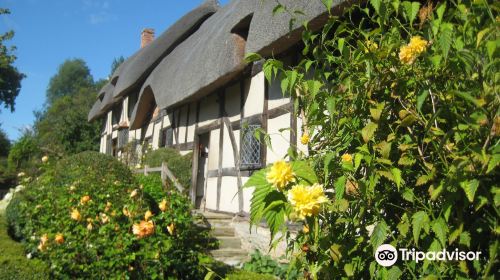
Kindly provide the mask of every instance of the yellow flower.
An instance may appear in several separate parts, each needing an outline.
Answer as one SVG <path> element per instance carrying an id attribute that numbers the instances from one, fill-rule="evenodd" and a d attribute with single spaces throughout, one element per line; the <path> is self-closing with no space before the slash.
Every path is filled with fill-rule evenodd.
<path id="1" fill-rule="evenodd" d="M 153 215 L 152 212 L 148 210 L 145 214 L 144 218 L 147 222 Z"/>
<path id="2" fill-rule="evenodd" d="M 24 177 L 26 175 L 25 172 L 19 172 L 17 175 L 17 177 L 21 178 L 19 177 Z"/>
<path id="3" fill-rule="evenodd" d="M 72 186 L 71 185 L 69 189 L 71 190 L 69 191 L 75 191 L 76 189 L 77 188 L 73 185 Z"/>
<path id="4" fill-rule="evenodd" d="M 290 164 L 284 161 L 280 160 L 280 161 L 275 162 L 266 176 L 267 181 L 273 185 L 280 190 L 284 189 L 289 182 L 295 182 L 294 174 Z"/>
<path id="5" fill-rule="evenodd" d="M 63 234 L 57 233 L 59 234 L 56 234 L 55 238 L 55 242 L 59 244 L 63 244 L 65 240 L 64 241 L 64 237 Z"/>
<path id="6" fill-rule="evenodd" d="M 152 221 L 142 221 L 138 224 L 134 224 L 133 227 L 133 234 L 137 236 L 139 238 L 143 238 L 152 235 L 154 232 L 154 225 Z"/>
<path id="7" fill-rule="evenodd" d="M 130 197 L 132 198 L 136 197 L 138 193 L 137 189 L 135 189 L 131 192 Z"/>
<path id="8" fill-rule="evenodd" d="M 163 199 L 159 204 L 159 209 L 163 212 L 165 212 L 167 209 L 167 203 L 166 199 Z"/>
<path id="9" fill-rule="evenodd" d="M 81 219 L 81 215 L 79 211 L 77 210 L 79 209 L 73 209 L 71 213 L 71 219 L 78 221 Z"/>
<path id="10" fill-rule="evenodd" d="M 366 42 L 365 53 L 373 52 L 378 49 L 378 45 L 377 43 L 370 40 L 367 40 Z"/>
<path id="11" fill-rule="evenodd" d="M 175 225 L 172 223 L 168 225 L 167 228 L 168 231 L 170 235 L 173 235 L 175 230 Z"/>
<path id="12" fill-rule="evenodd" d="M 307 225 L 303 225 L 303 232 L 305 233 L 309 233 L 309 231 L 310 231 L 308 226 Z"/>
<path id="13" fill-rule="evenodd" d="M 93 226 L 91 222 L 90 221 L 87 225 L 87 227 L 86 227 L 88 231 L 92 231 L 93 230 Z"/>
<path id="14" fill-rule="evenodd" d="M 318 184 L 314 184 L 313 186 L 307 186 L 295 185 L 288 193 L 288 199 L 294 208 L 295 211 L 300 219 L 305 219 L 306 216 L 310 216 L 317 215 L 319 212 L 321 204 L 328 201 L 328 200 L 324 194 L 323 186 Z"/>
<path id="15" fill-rule="evenodd" d="M 49 240 L 48 236 L 49 235 L 45 234 L 41 236 L 40 241 L 42 244 L 46 244 Z"/>
<path id="16" fill-rule="evenodd" d="M 109 217 L 104 213 L 100 213 L 101 222 L 104 224 L 109 222 Z"/>
<path id="17" fill-rule="evenodd" d="M 124 207 L 122 211 L 123 215 L 127 217 L 131 217 L 131 214 L 127 207 Z"/>
<path id="18" fill-rule="evenodd" d="M 402 63 L 411 65 L 421 53 L 425 52 L 428 44 L 428 41 L 419 36 L 415 36 L 410 39 L 410 40 L 409 44 L 400 48 L 399 58 Z"/>
<path id="19" fill-rule="evenodd" d="M 351 154 L 347 153 L 346 153 L 342 155 L 341 158 L 344 163 L 352 163 L 352 159 L 353 159 Z"/>
<path id="20" fill-rule="evenodd" d="M 41 160 L 42 160 L 42 163 L 47 163 L 49 159 L 48 156 L 43 156 Z"/>
<path id="21" fill-rule="evenodd" d="M 90 196 L 86 195 L 82 197 L 81 196 L 80 203 L 83 205 L 87 203 L 91 200 Z"/>
<path id="22" fill-rule="evenodd" d="M 310 140 L 310 135 L 309 137 L 308 133 L 304 133 L 301 138 L 301 142 L 303 145 L 307 145 L 308 144 Z"/>

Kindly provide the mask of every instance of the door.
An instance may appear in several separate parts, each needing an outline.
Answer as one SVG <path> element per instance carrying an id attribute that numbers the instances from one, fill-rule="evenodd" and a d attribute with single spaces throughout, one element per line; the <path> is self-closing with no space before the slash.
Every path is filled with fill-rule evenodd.
<path id="1" fill-rule="evenodd" d="M 208 159 L 209 147 L 209 133 L 199 135 L 199 146 L 197 178 L 195 206 L 197 209 L 204 208 L 205 200 L 205 190 L 207 174 Z"/>

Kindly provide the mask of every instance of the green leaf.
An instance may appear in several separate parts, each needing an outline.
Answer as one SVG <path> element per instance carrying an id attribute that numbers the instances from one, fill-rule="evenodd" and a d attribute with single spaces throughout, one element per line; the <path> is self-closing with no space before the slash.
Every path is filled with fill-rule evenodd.
<path id="1" fill-rule="evenodd" d="M 262 56 L 260 54 L 256 53 L 247 53 L 245 56 L 245 61 L 246 63 L 250 63 L 261 60 L 262 58 Z"/>
<path id="2" fill-rule="evenodd" d="M 413 2 L 405 1 L 402 3 L 405 13 L 405 15 L 411 26 L 413 26 L 413 22 L 416 18 L 420 8 L 420 3 L 418 2 Z"/>
<path id="3" fill-rule="evenodd" d="M 416 160 L 414 159 L 412 159 L 406 156 L 401 157 L 398 161 L 398 165 L 403 166 L 411 166 L 415 164 Z"/>
<path id="4" fill-rule="evenodd" d="M 331 116 L 333 116 L 336 112 L 336 101 L 334 97 L 329 97 L 326 101 L 326 103 L 327 109 Z"/>
<path id="5" fill-rule="evenodd" d="M 415 196 L 412 190 L 408 188 L 405 188 L 402 194 L 402 198 L 405 200 L 409 201 L 410 202 L 414 202 L 414 198 Z"/>
<path id="6" fill-rule="evenodd" d="M 350 263 L 348 263 L 344 265 L 344 271 L 345 271 L 347 276 L 350 277 L 354 276 L 354 266 Z"/>
<path id="7" fill-rule="evenodd" d="M 423 175 L 419 177 L 416 182 L 416 186 L 420 186 L 424 185 L 430 181 L 431 179 L 432 181 L 433 176 L 429 175 Z"/>
<path id="8" fill-rule="evenodd" d="M 417 246 L 420 237 L 420 233 L 424 225 L 429 223 L 430 221 L 428 216 L 426 212 L 422 211 L 420 211 L 415 213 L 412 217 L 412 229 L 414 241 Z"/>
<path id="9" fill-rule="evenodd" d="M 359 153 L 356 153 L 354 157 L 354 169 L 357 170 L 361 163 L 361 161 L 363 158 L 364 157 L 363 154 Z"/>
<path id="10" fill-rule="evenodd" d="M 444 219 L 442 218 L 438 218 L 433 222 L 431 226 L 432 230 L 436 235 L 436 236 L 441 243 L 442 246 L 444 247 L 446 244 L 448 230 L 448 226 Z"/>
<path id="11" fill-rule="evenodd" d="M 470 234 L 467 232 L 462 232 L 460 235 L 460 237 L 459 244 L 463 245 L 469 248 L 470 247 L 470 243 L 471 239 Z"/>
<path id="12" fill-rule="evenodd" d="M 285 11 L 285 7 L 283 5 L 279 4 L 275 6 L 272 13 L 273 13 L 273 16 L 275 16 Z"/>
<path id="13" fill-rule="evenodd" d="M 324 159 L 324 165 L 323 169 L 324 173 L 324 180 L 325 182 L 328 181 L 328 178 L 330 174 L 330 165 L 332 161 L 336 156 L 336 153 L 332 152 L 331 152 L 327 154 Z"/>
<path id="14" fill-rule="evenodd" d="M 479 48 L 481 42 L 485 35 L 487 35 L 487 33 L 491 31 L 491 28 L 489 27 L 487 28 L 486 28 L 478 32 L 477 37 L 476 43 L 476 47 Z"/>
<path id="15" fill-rule="evenodd" d="M 381 2 L 380 0 L 370 0 L 370 4 L 372 5 L 375 10 L 377 14 L 380 14 L 380 10 Z"/>
<path id="16" fill-rule="evenodd" d="M 401 279 L 401 277 L 403 273 L 397 266 L 394 266 L 390 268 L 387 274 L 387 279 Z"/>
<path id="17" fill-rule="evenodd" d="M 346 180 L 347 180 L 345 176 L 342 176 L 336 180 L 334 184 L 335 190 L 335 195 L 337 199 L 342 199 L 345 191 Z"/>
<path id="18" fill-rule="evenodd" d="M 391 170 L 392 176 L 393 174 L 394 181 L 399 189 L 400 185 L 401 187 L 402 180 L 401 173 L 402 173 L 400 169 L 396 168 L 392 168 Z"/>
<path id="19" fill-rule="evenodd" d="M 378 126 L 376 123 L 370 122 L 362 129 L 361 133 L 364 141 L 366 143 L 367 143 L 371 140 L 374 135 L 375 131 L 377 130 Z"/>
<path id="20" fill-rule="evenodd" d="M 460 227 L 453 231 L 449 236 L 448 240 L 448 244 L 450 245 L 455 242 L 462 232 L 463 230 L 463 224 L 461 224 Z"/>
<path id="21" fill-rule="evenodd" d="M 447 23 L 442 23 L 440 27 L 440 34 L 438 37 L 438 45 L 439 45 L 445 59 L 447 58 L 452 42 L 453 26 L 451 23 L 450 23 L 445 22 Z"/>
<path id="22" fill-rule="evenodd" d="M 500 43 L 500 40 L 495 40 L 497 41 L 488 41 L 486 44 L 486 46 L 489 58 L 491 59 L 489 60 L 493 60 L 494 55 L 499 43 Z"/>
<path id="23" fill-rule="evenodd" d="M 372 234 L 370 238 L 370 242 L 372 246 L 374 251 L 387 239 L 388 230 L 388 226 L 384 220 L 381 220 L 375 227 Z"/>
<path id="24" fill-rule="evenodd" d="M 339 38 L 338 41 L 338 48 L 341 54 L 342 52 L 343 54 L 343 51 L 345 40 L 344 38 Z"/>
<path id="25" fill-rule="evenodd" d="M 330 10 L 332 6 L 333 2 L 333 0 L 322 0 L 322 2 L 327 9 Z"/>
<path id="26" fill-rule="evenodd" d="M 341 250 L 340 252 L 341 246 L 338 244 L 334 244 L 330 247 L 329 252 L 329 253 L 331 257 L 334 262 L 338 262 L 342 257 Z"/>
<path id="27" fill-rule="evenodd" d="M 216 275 L 215 272 L 210 270 L 206 275 L 205 274 L 204 280 L 211 280 L 216 279 Z"/>
<path id="28" fill-rule="evenodd" d="M 473 97 L 472 96 L 470 92 L 464 92 L 453 90 L 455 91 L 451 91 L 452 94 L 459 97 L 465 101 L 466 101 L 472 105 L 476 106 L 478 108 L 482 108 L 482 107 L 477 100 Z"/>
<path id="29" fill-rule="evenodd" d="M 314 170 L 311 166 L 307 161 L 295 161 L 290 163 L 292 167 L 292 169 L 296 176 L 299 180 L 299 182 L 304 181 L 308 184 L 311 185 L 317 183 L 318 183 L 318 179 Z"/>
<path id="30" fill-rule="evenodd" d="M 479 185 L 479 181 L 475 179 L 474 180 L 466 181 L 459 182 L 461 187 L 464 191 L 470 203 L 471 201 L 471 204 L 474 200 L 475 194 L 477 190 Z"/>
<path id="31" fill-rule="evenodd" d="M 423 112 L 421 110 L 422 106 L 426 99 L 429 94 L 429 91 L 427 90 L 423 90 L 419 96 L 417 98 L 417 109 L 419 112 Z"/>
<path id="32" fill-rule="evenodd" d="M 493 154 L 488 164 L 488 167 L 486 173 L 490 173 L 500 162 L 500 154 Z"/>

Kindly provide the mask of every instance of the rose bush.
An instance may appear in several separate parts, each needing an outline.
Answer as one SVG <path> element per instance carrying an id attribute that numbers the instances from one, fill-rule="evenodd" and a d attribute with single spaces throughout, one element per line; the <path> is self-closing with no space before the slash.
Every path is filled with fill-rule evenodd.
<path id="1" fill-rule="evenodd" d="M 304 118 L 302 142 L 310 147 L 308 155 L 289 153 L 294 181 L 281 177 L 288 184 L 282 189 L 270 167 L 254 174 L 246 185 L 255 189 L 251 207 L 252 223 L 258 223 L 265 218 L 274 237 L 279 230 L 289 241 L 293 267 L 300 269 L 305 279 L 326 279 L 352 277 L 356 279 L 439 279 L 494 278 L 498 267 L 500 189 L 499 185 L 500 139 L 498 48 L 500 44 L 499 5 L 493 1 L 438 1 L 414 2 L 394 0 L 369 0 L 346 8 L 341 16 L 332 10 L 327 24 L 316 34 L 306 29 L 303 33 L 303 50 L 300 62 L 295 67 L 286 67 L 278 59 L 268 59 L 263 68 L 267 80 L 280 79 L 283 92 L 291 96 L 297 113 Z M 385 242 L 397 248 L 413 248 L 423 252 L 452 251 L 480 251 L 482 258 L 472 261 L 399 261 L 389 269 L 378 265 L 374 257 L 375 250 Z M 293 239 L 285 226 L 287 219 L 304 224 L 304 229 Z M 327 201 L 310 191 L 316 183 L 322 184 Z M 296 13 L 279 4 L 274 11 Z M 248 60 L 261 59 L 258 54 L 249 54 Z M 329 8 L 333 1 L 323 0 Z"/>
<path id="2" fill-rule="evenodd" d="M 111 157 L 93 152 L 86 152 L 62 160 L 28 185 L 21 194 L 22 199 L 7 210 L 18 214 L 12 217 L 21 217 L 23 224 L 10 220 L 10 225 L 15 225 L 25 242 L 28 253 L 47 262 L 53 278 L 158 278 L 195 279 L 204 274 L 204 269 L 198 264 L 206 249 L 205 236 L 194 225 L 188 199 L 175 192 L 164 192 L 160 201 L 155 200 L 133 176 L 127 167 Z"/>

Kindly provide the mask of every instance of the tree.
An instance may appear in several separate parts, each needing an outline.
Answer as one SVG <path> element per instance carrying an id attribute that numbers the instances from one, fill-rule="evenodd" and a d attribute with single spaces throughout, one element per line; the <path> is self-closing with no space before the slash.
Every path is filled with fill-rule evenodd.
<path id="1" fill-rule="evenodd" d="M 122 56 L 121 56 L 117 58 L 114 58 L 113 63 L 112 61 L 111 68 L 110 77 L 112 76 L 115 71 L 125 60 L 126 59 Z"/>
<path id="2" fill-rule="evenodd" d="M 96 92 L 93 88 L 81 88 L 77 93 L 70 96 L 63 96 L 54 101 L 50 107 L 45 112 L 43 116 L 35 125 L 41 148 L 44 152 L 61 156 L 67 154 L 71 154 L 89 150 L 98 150 L 100 126 L 99 122 L 88 123 L 87 118 L 88 113 L 97 97 Z"/>
<path id="3" fill-rule="evenodd" d="M 15 46 L 8 47 L 4 45 L 4 41 L 12 39 L 14 35 L 14 31 L 9 31 L 0 36 L 0 106 L 3 102 L 5 108 L 8 108 L 14 112 L 15 100 L 19 93 L 21 88 L 21 82 L 25 75 L 19 72 L 17 68 L 13 66 L 13 64 L 17 58 L 17 57 L 11 53 L 16 50 Z M 0 15 L 5 14 L 10 14 L 10 11 L 6 9 L 0 8 Z"/>
<path id="4" fill-rule="evenodd" d="M 47 105 L 49 106 L 59 98 L 66 96 L 73 96 L 80 92 L 81 89 L 94 89 L 94 81 L 89 69 L 86 64 L 82 59 L 68 59 L 61 65 L 59 67 L 57 74 L 51 78 L 46 94 L 47 100 Z"/>
<path id="5" fill-rule="evenodd" d="M 12 146 L 9 153 L 8 158 L 8 164 L 9 170 L 16 170 L 30 168 L 34 166 L 33 162 L 40 154 L 38 146 L 37 140 L 34 133 L 30 130 L 26 130 L 23 134 Z"/>
<path id="6" fill-rule="evenodd" d="M 1 127 L 1 123 L 0 126 L 0 158 L 8 156 L 8 153 L 11 145 L 10 141 L 7 136 L 7 135 L 3 129 Z"/>

